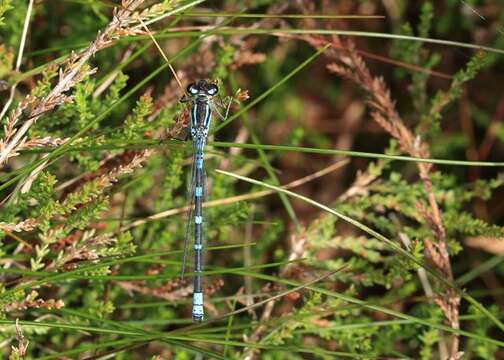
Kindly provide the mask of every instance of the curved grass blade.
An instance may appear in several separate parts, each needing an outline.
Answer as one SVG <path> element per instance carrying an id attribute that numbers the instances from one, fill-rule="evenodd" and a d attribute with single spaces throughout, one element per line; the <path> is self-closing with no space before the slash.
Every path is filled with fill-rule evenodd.
<path id="1" fill-rule="evenodd" d="M 407 320 L 426 326 L 461 336 L 477 339 L 482 341 L 500 346 L 504 346 L 504 341 L 494 339 L 479 334 L 452 328 L 448 326 L 431 322 L 417 317 L 406 314 L 380 306 L 365 301 L 312 285 L 306 286 L 306 288 L 324 295 L 333 297 L 352 304 L 367 308 L 374 311 L 380 312 L 402 319 Z M 286 279 L 259 273 L 253 274 L 247 273 L 247 276 L 255 276 L 256 278 L 268 281 L 276 282 L 291 286 L 299 286 L 298 282 Z"/>
<path id="2" fill-rule="evenodd" d="M 214 132 L 216 132 L 228 125 L 231 122 L 236 119 L 244 113 L 267 97 L 271 93 L 286 82 L 309 64 L 325 51 L 330 45 L 328 44 L 320 49 L 312 55 L 290 72 L 274 85 L 260 95 L 237 112 L 221 123 L 215 127 Z"/>
<path id="3" fill-rule="evenodd" d="M 386 17 L 382 15 L 336 15 L 314 14 L 278 14 L 244 13 L 235 13 L 213 12 L 188 12 L 183 14 L 186 17 L 224 17 L 247 18 L 258 18 L 262 19 L 266 18 L 283 19 L 281 18 L 296 19 L 386 19 Z"/>
<path id="4" fill-rule="evenodd" d="M 309 153 L 324 155 L 336 155 L 348 157 L 357 157 L 377 159 L 382 159 L 398 161 L 419 162 L 452 166 L 491 167 L 504 167 L 504 162 L 478 161 L 457 160 L 430 158 L 424 158 L 399 155 L 391 155 L 380 153 L 365 152 L 348 150 L 330 149 L 307 147 L 282 145 L 264 144 L 236 143 L 230 142 L 214 141 L 207 144 L 215 147 L 251 149 L 255 150 L 259 149 L 273 151 Z M 112 141 L 107 144 L 92 146 L 81 146 L 69 147 L 65 152 L 95 151 L 127 149 L 138 149 L 154 147 L 165 147 L 163 146 L 175 147 L 186 146 L 175 140 L 142 140 L 138 141 L 132 141 L 128 144 Z M 50 152 L 54 149 L 48 148 L 31 149 L 19 152 L 24 153 L 45 153 Z M 1 179 L 5 179 L 5 175 Z"/>
<path id="5" fill-rule="evenodd" d="M 301 290 L 307 288 L 311 285 L 330 277 L 338 272 L 343 270 L 347 266 L 344 266 L 338 269 L 327 273 L 322 276 L 315 279 L 305 284 L 298 284 L 295 288 L 285 291 L 274 296 L 240 309 L 230 312 L 219 317 L 218 318 L 210 319 L 207 322 L 199 324 L 194 324 L 179 330 L 173 331 L 169 333 L 176 333 L 180 331 L 184 331 L 184 332 L 201 327 L 206 326 L 211 323 L 217 322 L 221 320 L 249 310 L 260 306 L 271 301 L 281 298 L 287 295 Z"/>
<path id="6" fill-rule="evenodd" d="M 471 161 L 461 160 L 456 160 L 429 158 L 423 158 L 399 155 L 391 155 L 385 154 L 345 150 L 333 149 L 328 149 L 305 147 L 280 145 L 258 144 L 236 143 L 215 141 L 208 144 L 217 147 L 253 149 L 261 149 L 275 151 L 310 153 L 326 155 L 337 155 L 351 157 L 358 157 L 402 161 L 427 163 L 443 165 L 458 166 L 500 167 L 504 167 L 504 162 Z"/>
<path id="7" fill-rule="evenodd" d="M 71 355 L 76 355 L 84 352 L 95 351 L 102 348 L 106 348 L 110 347 L 119 346 L 131 345 L 133 343 L 140 342 L 144 343 L 147 341 L 156 339 L 152 336 L 146 336 L 144 337 L 133 338 L 128 338 L 123 340 L 101 341 L 95 343 L 91 345 L 82 345 L 74 349 L 55 353 L 50 355 L 37 357 L 38 360 L 45 360 L 60 359 L 65 358 Z"/>
<path id="8" fill-rule="evenodd" d="M 487 272 L 489 271 L 503 262 L 504 262 L 504 256 L 500 255 L 492 257 L 458 278 L 456 282 L 461 285 L 464 285 L 471 281 L 483 273 Z"/>
<path id="9" fill-rule="evenodd" d="M 168 67 L 168 63 L 164 63 L 144 78 L 124 95 L 91 121 L 62 145 L 49 153 L 50 155 L 44 159 L 41 159 L 29 165 L 24 166 L 18 175 L 1 185 L 0 186 L 0 191 L 5 189 L 16 182 L 21 179 L 42 164 L 53 160 L 58 157 L 64 154 L 71 145 L 74 142 L 101 121 L 109 115 L 122 103 Z M 169 63 L 173 63 L 177 60 L 191 51 L 206 37 L 213 34 L 217 27 L 207 32 L 199 34 L 199 38 L 193 41 L 171 58 L 169 59 Z M 224 23 L 218 26 L 226 25 Z"/>
<path id="10" fill-rule="evenodd" d="M 504 55 L 504 49 L 480 45 L 476 45 L 471 43 L 440 39 L 397 34 L 374 32 L 324 29 L 273 29 L 251 28 L 225 28 L 215 32 L 220 35 L 261 35 L 276 36 L 279 34 L 306 35 L 333 35 L 385 39 L 400 40 L 420 42 L 453 47 L 465 48 L 473 50 L 484 51 Z M 183 31 L 166 34 L 160 37 L 184 37 L 197 36 L 201 35 L 201 31 Z M 122 42 L 126 42 L 131 39 L 123 39 Z"/>
<path id="11" fill-rule="evenodd" d="M 105 266 L 109 266 L 126 263 L 149 258 L 169 255 L 180 254 L 183 250 L 172 250 L 174 251 L 156 252 L 111 260 L 104 261 L 81 267 L 77 269 L 61 273 L 52 273 L 39 271 L 35 272 L 19 269 L 10 269 L 0 268 L 0 273 L 24 273 L 30 276 L 38 276 L 43 277 L 42 279 L 29 282 L 23 283 L 11 289 L 7 290 L 0 294 L 0 299 L 12 296 L 15 292 L 57 281 L 61 281 L 70 278 L 74 275 L 84 272 L 98 269 Z M 237 247 L 249 246 L 250 244 L 243 245 L 230 245 L 209 247 L 209 250 L 227 249 Z"/>
<path id="12" fill-rule="evenodd" d="M 470 303 L 488 318 L 504 332 L 504 324 L 493 314 L 489 311 L 480 303 L 465 292 L 461 290 L 454 284 L 448 280 L 440 273 L 416 258 L 394 242 L 383 235 L 356 220 L 341 213 L 329 207 L 319 203 L 307 197 L 282 188 L 253 179 L 218 169 L 216 171 L 222 174 L 241 180 L 287 194 L 321 209 L 337 217 L 367 233 L 377 239 L 385 243 L 398 253 L 419 266 L 423 268 L 431 275 L 437 279 L 441 284 L 454 290 L 460 296 Z"/>

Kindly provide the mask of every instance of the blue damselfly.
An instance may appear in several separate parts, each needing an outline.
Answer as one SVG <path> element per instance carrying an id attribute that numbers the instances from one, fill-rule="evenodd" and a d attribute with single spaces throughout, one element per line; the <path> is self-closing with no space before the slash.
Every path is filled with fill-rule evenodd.
<path id="1" fill-rule="evenodd" d="M 193 144 L 193 162 L 189 192 L 191 204 L 186 233 L 182 273 L 185 273 L 189 237 L 193 237 L 194 262 L 193 271 L 193 292 L 192 315 L 194 321 L 201 322 L 204 318 L 203 281 L 202 277 L 204 242 L 206 234 L 203 212 L 203 205 L 206 195 L 206 175 L 204 163 L 204 152 L 210 128 L 213 112 L 224 118 L 216 107 L 217 103 L 214 98 L 217 94 L 219 89 L 215 83 L 205 80 L 200 80 L 191 84 L 186 88 L 186 95 L 180 100 L 190 104 L 190 112 L 189 135 Z M 226 117 L 230 107 L 227 106 Z"/>
<path id="2" fill-rule="evenodd" d="M 194 322 L 200 322 L 204 320 L 204 311 L 203 278 L 202 280 L 204 242 L 206 234 L 203 213 L 203 205 L 206 195 L 206 176 L 204 162 L 204 150 L 210 129 L 213 112 L 225 120 L 228 114 L 233 98 L 229 99 L 224 117 L 217 108 L 217 104 L 223 107 L 222 99 L 219 103 L 215 98 L 219 90 L 215 82 L 204 80 L 200 80 L 187 86 L 185 96 L 179 101 L 190 104 L 190 112 L 189 135 L 193 144 L 193 161 L 191 179 L 189 190 L 190 202 L 190 209 L 184 242 L 184 250 L 182 270 L 182 278 L 185 274 L 189 240 L 189 236 L 193 236 L 194 263 L 193 270 L 193 292 L 192 315 Z M 170 68 L 178 84 L 182 88 L 181 82 L 171 64 L 147 26 L 139 17 L 140 22 L 160 52 Z M 249 98 L 246 92 L 241 94 L 241 99 Z M 241 93 L 240 89 L 237 94 Z"/>

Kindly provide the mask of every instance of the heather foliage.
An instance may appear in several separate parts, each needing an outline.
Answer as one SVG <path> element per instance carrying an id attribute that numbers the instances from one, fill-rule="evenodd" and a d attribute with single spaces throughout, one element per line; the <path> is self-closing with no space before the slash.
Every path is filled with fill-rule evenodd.
<path id="1" fill-rule="evenodd" d="M 0 139 L 0 332 L 2 359 L 108 358 L 131 359 L 231 358 L 260 359 L 348 358 L 495 359 L 503 355 L 502 289 L 504 242 L 502 226 L 502 167 L 504 102 L 499 87 L 503 62 L 502 5 L 499 1 L 439 3 L 351 1 L 258 1 L 150 0 L 16 2 L 0 1 L 0 84 L 2 133 Z M 230 114 L 226 120 L 216 118 L 207 151 L 209 195 L 205 210 L 208 252 L 204 287 L 210 321 L 197 326 L 190 323 L 191 275 L 180 278 L 192 147 L 187 140 L 188 108 L 179 101 L 186 85 L 200 78 L 218 80 L 223 102 L 231 98 Z M 334 18 L 335 14 L 361 17 Z"/>

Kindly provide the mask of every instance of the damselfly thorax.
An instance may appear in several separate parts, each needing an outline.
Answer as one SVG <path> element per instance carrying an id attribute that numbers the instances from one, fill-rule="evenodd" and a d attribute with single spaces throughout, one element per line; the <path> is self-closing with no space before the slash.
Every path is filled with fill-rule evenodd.
<path id="1" fill-rule="evenodd" d="M 218 92 L 218 87 L 214 83 L 203 80 L 198 81 L 198 82 L 191 84 L 187 87 L 187 95 L 190 101 L 192 102 L 191 113 L 190 134 L 193 141 L 201 140 L 205 142 L 209 131 L 211 121 L 213 104 L 212 103 L 212 99 Z"/>

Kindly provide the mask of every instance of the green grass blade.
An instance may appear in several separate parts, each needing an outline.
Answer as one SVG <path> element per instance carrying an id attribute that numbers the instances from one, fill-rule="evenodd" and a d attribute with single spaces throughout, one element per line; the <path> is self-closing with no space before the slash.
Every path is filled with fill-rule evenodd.
<path id="1" fill-rule="evenodd" d="M 312 62 L 326 50 L 329 46 L 328 44 L 320 49 L 308 58 L 285 76 L 271 87 L 245 106 L 240 110 L 221 123 L 215 128 L 215 132 L 217 132 L 239 117 L 244 113 L 257 104 L 263 100 L 279 87 L 285 83 L 309 64 Z"/>
<path id="2" fill-rule="evenodd" d="M 471 281 L 483 273 L 487 272 L 500 264 L 504 261 L 504 256 L 498 255 L 493 257 L 482 263 L 457 279 L 456 282 L 461 285 L 464 285 Z"/>
<path id="3" fill-rule="evenodd" d="M 356 220 L 345 215 L 335 210 L 317 202 L 309 198 L 285 189 L 256 180 L 221 170 L 215 170 L 219 173 L 239 179 L 247 182 L 265 187 L 275 191 L 283 192 L 300 200 L 304 201 L 329 213 L 337 217 L 367 233 L 380 241 L 384 242 L 392 249 L 417 265 L 424 268 L 427 272 L 438 280 L 443 285 L 454 290 L 460 296 L 477 308 L 480 312 L 484 314 L 496 325 L 504 332 L 504 325 L 499 319 L 476 300 L 469 295 L 462 291 L 454 284 L 445 278 L 445 276 L 416 258 L 397 244 L 391 240 L 374 230 Z"/>
<path id="4" fill-rule="evenodd" d="M 272 182 L 276 185 L 279 185 L 280 183 L 270 162 L 264 150 L 258 147 L 257 152 L 262 164 Z M 289 216 L 298 230 L 300 227 L 300 223 L 294 209 L 291 204 L 289 198 L 285 194 L 279 193 L 280 198 Z M 253 128 L 250 124 L 250 119 L 246 111 L 242 113 L 243 123 L 247 128 L 253 142 L 257 145 L 261 143 Z M 238 90 L 236 84 L 234 77 L 231 74 L 230 79 L 234 91 Z"/>
<path id="5" fill-rule="evenodd" d="M 332 35 L 371 38 L 376 38 L 394 40 L 412 41 L 446 46 L 463 48 L 480 51 L 499 54 L 504 54 L 504 50 L 488 46 L 477 45 L 470 43 L 441 39 L 413 36 L 399 34 L 359 31 L 323 29 L 272 29 L 250 28 L 229 28 L 217 30 L 217 34 L 222 35 L 257 35 L 278 36 L 283 34 L 298 35 Z M 196 31 L 181 31 L 161 36 L 160 38 L 200 36 L 202 32 Z"/>
<path id="6" fill-rule="evenodd" d="M 42 164 L 47 161 L 51 161 L 64 154 L 71 145 L 74 142 L 97 124 L 108 116 L 121 104 L 158 75 L 172 64 L 178 59 L 184 56 L 194 49 L 203 39 L 203 38 L 212 34 L 217 29 L 213 29 L 203 34 L 200 34 L 200 38 L 196 39 L 186 46 L 174 56 L 168 62 L 161 65 L 144 78 L 124 95 L 91 121 L 62 145 L 49 153 L 49 156 L 24 167 L 20 174 L 0 185 L 0 191 L 7 188 L 22 178 Z M 223 26 L 224 24 L 218 25 Z"/>
<path id="7" fill-rule="evenodd" d="M 187 12 L 183 14 L 186 17 L 227 17 L 261 19 L 269 18 L 278 19 L 286 18 L 287 19 L 384 19 L 387 17 L 380 15 L 337 15 L 315 14 L 272 14 L 250 13 L 235 13 L 213 12 Z"/>
<path id="8" fill-rule="evenodd" d="M 504 341 L 498 340 L 482 335 L 458 329 L 455 329 L 448 326 L 429 321 L 393 310 L 355 298 L 345 295 L 313 285 L 307 285 L 306 288 L 324 295 L 330 296 L 341 300 L 345 302 L 353 304 L 375 311 L 390 315 L 400 319 L 411 321 L 411 322 L 426 326 L 453 334 L 475 339 L 500 346 L 504 346 Z M 298 282 L 282 278 L 267 275 L 265 274 L 258 273 L 247 275 L 252 276 L 268 281 L 276 282 L 291 286 L 300 286 Z"/>
<path id="9" fill-rule="evenodd" d="M 264 144 L 236 143 L 219 141 L 209 142 L 209 145 L 216 147 L 231 148 L 239 148 L 256 150 L 259 149 L 272 151 L 310 153 L 324 155 L 333 155 L 348 157 L 356 157 L 376 159 L 383 159 L 397 161 L 418 162 L 452 166 L 491 167 L 504 167 L 504 162 L 457 160 L 413 157 L 400 155 L 391 155 L 380 153 L 376 153 L 346 150 L 317 148 L 296 146 Z M 155 147 L 171 147 L 175 148 L 186 147 L 188 145 L 177 140 L 137 140 L 126 144 L 122 142 L 110 141 L 103 145 L 87 146 L 71 146 L 64 152 L 100 151 L 126 149 L 139 149 Z M 37 149 L 21 151 L 21 153 L 46 153 L 52 151 L 50 147 Z M 0 179 L 5 179 L 5 176 Z"/>

